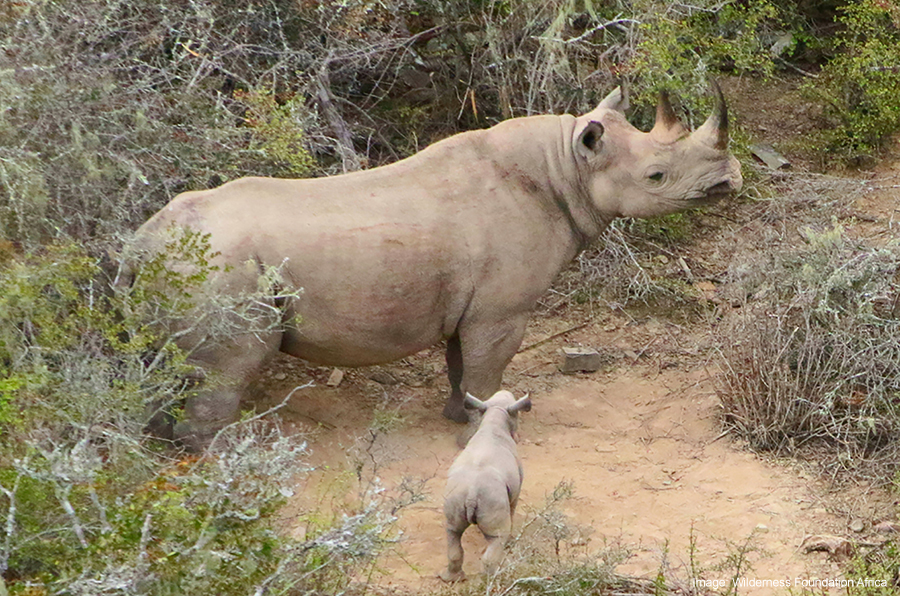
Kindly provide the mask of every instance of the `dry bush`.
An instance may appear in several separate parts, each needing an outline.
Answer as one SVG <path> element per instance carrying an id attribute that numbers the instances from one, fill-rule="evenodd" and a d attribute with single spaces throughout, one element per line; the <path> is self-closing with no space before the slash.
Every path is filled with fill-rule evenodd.
<path id="1" fill-rule="evenodd" d="M 363 160 L 354 143 L 374 135 L 371 120 L 359 131 L 347 121 L 363 120 L 367 109 L 389 92 L 414 40 L 400 16 L 407 5 L 371 3 L 250 2 L 107 0 L 96 2 L 65 0 L 58 2 L 21 2 L 0 15 L 0 45 L 4 48 L 0 78 L 0 228 L 3 237 L 32 245 L 52 237 L 68 236 L 87 242 L 135 226 L 180 191 L 209 187 L 242 175 L 307 175 L 313 171 L 312 153 L 326 168 L 357 169 Z"/>
<path id="2" fill-rule="evenodd" d="M 734 267 L 735 291 L 744 297 L 744 306 L 716 330 L 722 370 L 720 391 L 726 423 L 755 448 L 800 456 L 814 447 L 823 465 L 833 473 L 849 469 L 880 474 L 896 465 L 897 451 L 896 442 L 900 435 L 900 280 L 900 245 L 892 242 L 878 248 L 848 238 L 842 226 L 833 220 L 830 226 L 802 227 L 803 246 L 788 247 Z"/>

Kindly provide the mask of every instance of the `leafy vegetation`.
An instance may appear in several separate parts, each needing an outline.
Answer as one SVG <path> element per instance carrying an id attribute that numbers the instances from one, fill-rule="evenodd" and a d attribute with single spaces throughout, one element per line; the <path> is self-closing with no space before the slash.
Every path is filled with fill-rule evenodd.
<path id="1" fill-rule="evenodd" d="M 145 425 L 177 414 L 200 376 L 188 363 L 190 349 L 172 339 L 190 333 L 200 341 L 229 341 L 235 316 L 256 321 L 261 329 L 280 324 L 271 307 L 273 292 L 282 285 L 277 269 L 261 275 L 259 293 L 227 300 L 193 294 L 215 273 L 206 237 L 174 234 L 165 250 L 111 285 L 111 258 L 134 228 L 179 192 L 213 186 L 244 175 L 304 176 L 353 170 L 404 157 L 446 134 L 520 115 L 587 111 L 618 82 L 630 86 L 638 123 L 650 125 L 657 91 L 673 90 L 685 120 L 695 125 L 705 116 L 709 80 L 730 75 L 768 77 L 797 60 L 820 76 L 808 84 L 809 97 L 823 105 L 825 145 L 841 156 L 872 152 L 899 130 L 900 13 L 896 3 L 866 0 L 852 2 L 579 0 L 351 0 L 340 2 L 170 0 L 26 1 L 0 4 L 0 572 L 11 594 L 157 594 L 334 593 L 351 588 L 352 578 L 388 543 L 398 508 L 415 500 L 410 490 L 399 503 L 386 503 L 357 468 L 360 496 L 348 517 L 309 521 L 304 539 L 291 539 L 279 509 L 306 463 L 306 442 L 252 416 L 223 432 L 203 458 L 189 458 L 143 433 Z M 837 447 L 832 470 L 890 454 L 898 432 L 897 247 L 855 245 L 836 224 L 806 231 L 804 247 L 778 255 L 742 279 L 755 303 L 731 331 L 744 342 L 724 342 L 724 403 L 730 423 L 758 447 L 790 451 L 817 440 Z M 684 215 L 649 222 L 617 224 L 603 249 L 582 256 L 574 301 L 594 299 L 601 281 L 611 303 L 688 293 L 647 266 L 653 246 L 683 243 L 695 229 Z M 529 526 L 538 540 L 492 584 L 504 594 L 587 593 L 615 585 L 615 557 L 559 558 L 567 526 L 549 514 Z M 379 433 L 396 420 L 381 412 Z"/>
<path id="2" fill-rule="evenodd" d="M 815 101 L 822 103 L 830 126 L 824 129 L 825 142 L 831 150 L 850 157 L 871 152 L 881 147 L 889 136 L 900 130 L 900 103 L 896 102 L 900 89 L 900 8 L 894 3 L 875 0 L 862 0 L 843 6 L 839 21 L 844 27 L 836 39 L 838 53 L 823 68 L 819 80 L 811 81 L 806 86 L 807 93 Z"/>

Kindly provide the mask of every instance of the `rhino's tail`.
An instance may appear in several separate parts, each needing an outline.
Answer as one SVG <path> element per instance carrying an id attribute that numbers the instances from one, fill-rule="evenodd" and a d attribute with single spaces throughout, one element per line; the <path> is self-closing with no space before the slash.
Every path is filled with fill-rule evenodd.
<path id="1" fill-rule="evenodd" d="M 477 514 L 478 492 L 476 488 L 471 488 L 468 492 L 465 502 L 465 512 L 466 520 L 469 525 L 477 525 Z"/>

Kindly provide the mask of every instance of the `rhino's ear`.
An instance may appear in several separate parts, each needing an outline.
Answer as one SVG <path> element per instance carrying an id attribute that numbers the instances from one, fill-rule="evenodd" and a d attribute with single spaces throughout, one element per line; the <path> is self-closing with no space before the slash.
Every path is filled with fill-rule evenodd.
<path id="1" fill-rule="evenodd" d="M 468 409 L 473 409 L 477 410 L 481 412 L 485 412 L 487 408 L 486 404 L 477 398 L 468 393 L 467 392 L 464 401 L 464 407 Z"/>
<path id="2" fill-rule="evenodd" d="M 524 397 L 518 400 L 513 404 L 507 408 L 507 412 L 512 415 L 512 414 L 516 414 L 521 411 L 527 412 L 531 411 L 532 403 L 528 393 Z"/>
<path id="3" fill-rule="evenodd" d="M 597 109 L 609 109 L 616 110 L 624 114 L 629 107 L 629 101 L 627 91 L 628 90 L 619 85 L 603 99 L 598 106 Z"/>
<path id="4" fill-rule="evenodd" d="M 590 119 L 579 133 L 575 143 L 575 150 L 582 156 L 586 158 L 590 158 L 598 152 L 602 145 L 602 137 L 605 129 L 601 123 Z"/>

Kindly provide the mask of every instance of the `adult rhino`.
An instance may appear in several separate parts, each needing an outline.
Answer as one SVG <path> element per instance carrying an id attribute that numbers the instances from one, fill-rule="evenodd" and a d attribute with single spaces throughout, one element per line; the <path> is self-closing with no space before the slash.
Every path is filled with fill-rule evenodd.
<path id="1" fill-rule="evenodd" d="M 463 395 L 491 396 L 500 388 L 502 373 L 519 347 L 531 310 L 561 270 L 617 217 L 650 217 L 701 206 L 742 187 L 739 162 L 728 152 L 728 116 L 722 92 L 716 88 L 717 106 L 707 121 L 692 134 L 679 123 L 665 94 L 660 97 L 655 125 L 649 133 L 640 132 L 624 118 L 627 101 L 618 87 L 591 112 L 578 117 L 549 115 L 513 118 L 488 129 L 461 133 L 441 141 L 404 160 L 375 169 L 326 178 L 294 180 L 251 177 L 231 181 L 214 190 L 181 193 L 137 231 L 138 246 L 157 247 L 163 230 L 183 225 L 208 234 L 219 270 L 206 289 L 236 295 L 256 289 L 262 268 L 281 265 L 285 282 L 304 291 L 282 305 L 284 318 L 301 317 L 301 324 L 262 334 L 248 332 L 231 343 L 193 353 L 194 363 L 232 379 L 233 385 L 212 387 L 186 404 L 187 423 L 176 426 L 176 436 L 197 448 L 238 414 L 240 396 L 268 358 L 279 351 L 320 364 L 351 367 L 391 362 L 445 340 L 451 393 L 442 413 L 453 421 L 466 421 Z"/>

